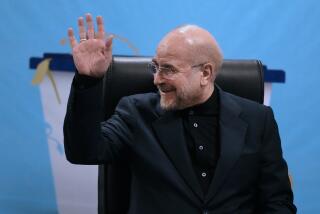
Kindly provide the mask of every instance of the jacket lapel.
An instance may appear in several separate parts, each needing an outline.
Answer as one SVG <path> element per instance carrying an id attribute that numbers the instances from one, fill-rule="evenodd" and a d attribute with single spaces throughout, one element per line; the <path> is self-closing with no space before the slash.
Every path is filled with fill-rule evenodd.
<path id="1" fill-rule="evenodd" d="M 185 139 L 182 120 L 180 116 L 175 112 L 165 112 L 164 115 L 157 120 L 153 123 L 153 127 L 156 134 L 162 147 L 180 175 L 186 183 L 198 197 L 202 198 L 203 194 L 199 183 L 195 174 L 187 147 Z"/>
<path id="2" fill-rule="evenodd" d="M 205 200 L 207 202 L 212 199 L 222 185 L 228 173 L 239 158 L 243 146 L 245 141 L 245 137 L 247 128 L 247 124 L 239 117 L 241 110 L 240 106 L 235 102 L 233 100 L 228 93 L 224 92 L 219 88 L 220 98 L 220 149 L 220 157 L 218 161 L 214 177 L 210 185 L 208 193 Z"/>

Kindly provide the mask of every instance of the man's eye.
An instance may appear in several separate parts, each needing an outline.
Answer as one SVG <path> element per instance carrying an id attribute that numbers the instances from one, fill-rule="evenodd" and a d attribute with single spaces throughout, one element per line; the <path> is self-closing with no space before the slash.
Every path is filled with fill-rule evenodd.
<path id="1" fill-rule="evenodd" d="M 177 73 L 177 70 L 174 68 L 170 68 L 171 72 L 173 73 Z"/>
<path id="2" fill-rule="evenodd" d="M 174 73 L 177 71 L 172 67 L 165 67 L 164 70 L 168 73 Z"/>
<path id="3" fill-rule="evenodd" d="M 168 69 L 164 67 L 161 67 L 159 68 L 162 73 L 168 73 Z"/>

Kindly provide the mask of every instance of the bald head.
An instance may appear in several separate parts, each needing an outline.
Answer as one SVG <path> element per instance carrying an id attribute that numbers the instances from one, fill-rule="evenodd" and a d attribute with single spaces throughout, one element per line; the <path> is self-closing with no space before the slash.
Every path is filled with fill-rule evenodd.
<path id="1" fill-rule="evenodd" d="M 162 54 L 158 52 L 165 52 L 170 55 L 175 56 L 192 64 L 196 64 L 208 62 L 212 63 L 214 66 L 214 70 L 217 71 L 220 67 L 222 63 L 222 54 L 220 49 L 214 37 L 206 30 L 198 26 L 194 25 L 184 25 L 173 30 L 166 35 L 161 41 L 157 49 L 157 54 Z"/>

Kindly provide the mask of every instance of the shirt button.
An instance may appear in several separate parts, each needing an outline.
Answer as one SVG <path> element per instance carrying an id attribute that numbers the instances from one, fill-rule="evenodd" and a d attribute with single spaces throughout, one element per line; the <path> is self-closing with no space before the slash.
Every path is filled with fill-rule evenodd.
<path id="1" fill-rule="evenodd" d="M 203 150 L 204 147 L 201 145 L 197 148 L 199 148 L 199 150 Z"/>
<path id="2" fill-rule="evenodd" d="M 189 112 L 189 115 L 193 115 L 194 113 L 193 109 L 192 111 L 191 109 Z"/>
<path id="3" fill-rule="evenodd" d="M 207 174 L 204 172 L 200 175 L 204 178 L 205 178 Z"/>
<path id="4" fill-rule="evenodd" d="M 199 126 L 197 125 L 199 124 L 195 123 L 192 125 L 196 128 Z"/>

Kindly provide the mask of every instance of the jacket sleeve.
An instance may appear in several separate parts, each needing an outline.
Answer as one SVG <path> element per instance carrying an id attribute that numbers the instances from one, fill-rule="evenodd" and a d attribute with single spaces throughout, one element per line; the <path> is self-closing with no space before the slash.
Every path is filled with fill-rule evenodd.
<path id="1" fill-rule="evenodd" d="M 75 164 L 99 164 L 110 163 L 119 159 L 126 159 L 129 151 L 129 145 L 132 141 L 132 129 L 134 120 L 131 119 L 130 112 L 130 108 L 132 107 L 128 98 L 123 98 L 119 103 L 114 114 L 109 120 L 101 122 L 103 117 L 102 88 L 102 81 L 100 81 L 90 87 L 83 89 L 76 87 L 74 79 L 71 87 L 64 124 L 64 140 L 65 152 L 67 160 Z"/>
<path id="2" fill-rule="evenodd" d="M 261 158 L 261 169 L 260 173 L 259 194 L 259 198 L 261 213 L 270 214 L 283 214 L 296 213 L 296 208 L 293 202 L 293 195 L 288 175 L 288 168 L 282 154 L 281 143 L 279 135 L 277 123 L 276 123 L 272 109 L 268 107 L 266 112 L 263 137 L 262 141 Z"/>

